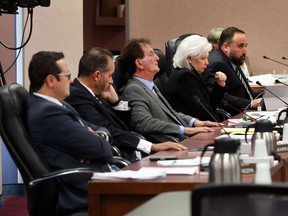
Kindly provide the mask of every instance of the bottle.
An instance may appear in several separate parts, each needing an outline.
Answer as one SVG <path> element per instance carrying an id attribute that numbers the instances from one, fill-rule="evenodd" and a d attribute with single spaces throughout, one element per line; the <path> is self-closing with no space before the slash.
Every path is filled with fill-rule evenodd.
<path id="1" fill-rule="evenodd" d="M 214 144 L 210 144 L 206 146 L 203 150 L 201 157 L 202 157 L 209 146 L 214 146 L 214 152 L 210 160 L 209 167 L 209 183 L 221 183 L 219 184 L 227 183 L 241 183 L 241 169 L 238 151 L 240 147 L 240 140 L 233 139 L 225 137 L 226 138 L 221 138 L 214 140 Z"/>

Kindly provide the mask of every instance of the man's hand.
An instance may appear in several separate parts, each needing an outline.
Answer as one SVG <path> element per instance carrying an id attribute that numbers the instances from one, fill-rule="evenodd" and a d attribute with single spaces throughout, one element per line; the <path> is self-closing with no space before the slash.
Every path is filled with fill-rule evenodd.
<path id="1" fill-rule="evenodd" d="M 259 99 L 252 100 L 251 103 L 252 108 L 258 108 L 256 107 L 261 106 L 262 98 L 257 98 Z"/>
<path id="2" fill-rule="evenodd" d="M 211 128 L 207 127 L 195 127 L 191 128 L 189 127 L 185 127 L 184 130 L 184 134 L 188 136 L 190 136 L 194 135 L 198 133 L 203 133 L 214 132 L 215 130 Z"/>
<path id="3" fill-rule="evenodd" d="M 187 150 L 187 147 L 186 147 L 181 144 L 173 142 L 162 142 L 164 143 L 152 144 L 151 151 L 153 152 L 157 152 L 165 150 L 176 150 L 180 151 L 183 150 Z"/>
<path id="4" fill-rule="evenodd" d="M 109 87 L 99 95 L 99 98 L 107 100 L 110 104 L 113 104 L 119 100 L 119 98 L 113 86 L 114 85 L 109 85 Z"/>
<path id="5" fill-rule="evenodd" d="M 197 127 L 206 127 L 204 126 L 209 127 L 218 127 L 225 126 L 223 125 L 225 124 L 216 122 L 208 121 L 203 121 L 197 120 L 194 122 L 194 126 Z"/>

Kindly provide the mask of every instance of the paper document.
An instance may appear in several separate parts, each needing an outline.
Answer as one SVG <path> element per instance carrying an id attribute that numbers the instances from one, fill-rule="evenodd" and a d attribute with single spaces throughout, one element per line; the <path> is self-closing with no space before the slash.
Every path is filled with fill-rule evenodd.
<path id="1" fill-rule="evenodd" d="M 157 161 L 157 165 L 160 166 L 171 166 L 175 167 L 190 166 L 199 166 L 200 164 L 200 156 L 197 157 L 193 159 L 183 159 L 171 160 Z M 210 157 L 203 157 L 202 160 L 202 164 L 209 164 L 210 160 Z"/>
<path id="2" fill-rule="evenodd" d="M 194 175 L 199 173 L 199 167 L 197 166 L 195 167 L 144 167 L 139 170 L 139 171 L 141 170 L 146 172 L 146 171 L 148 172 L 157 170 L 161 171 L 166 172 L 167 175 L 179 174 L 180 175 Z"/>
<path id="3" fill-rule="evenodd" d="M 93 174 L 92 179 L 122 179 L 141 180 L 148 180 L 162 178 L 166 177 L 166 173 L 167 174 L 165 170 L 160 170 L 154 169 L 156 170 L 149 170 L 141 169 L 137 171 L 127 170 L 122 170 L 114 172 L 96 173 Z"/>
<path id="4" fill-rule="evenodd" d="M 227 133 L 232 134 L 236 135 L 234 134 L 241 134 L 245 135 L 246 128 L 225 128 L 223 129 L 225 130 L 221 129 L 221 133 L 223 134 Z M 253 128 L 249 128 L 248 132 L 246 133 L 249 134 L 253 134 L 255 129 Z"/>

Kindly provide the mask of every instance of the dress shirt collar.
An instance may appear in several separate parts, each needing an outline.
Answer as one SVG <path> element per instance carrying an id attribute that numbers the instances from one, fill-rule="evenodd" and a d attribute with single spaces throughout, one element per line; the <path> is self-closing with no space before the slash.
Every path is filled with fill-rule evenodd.
<path id="1" fill-rule="evenodd" d="M 61 102 L 58 100 L 52 97 L 39 93 L 34 92 L 33 94 L 49 101 L 59 105 L 62 106 L 63 106 Z"/>
<path id="2" fill-rule="evenodd" d="M 144 84 L 146 86 L 152 91 L 153 91 L 154 83 L 153 81 L 146 80 L 142 78 L 134 76 L 134 78 L 138 80 Z"/>
<path id="3" fill-rule="evenodd" d="M 87 89 L 93 96 L 94 97 L 96 97 L 97 99 L 97 97 L 93 91 L 83 83 L 78 79 L 79 83 Z"/>

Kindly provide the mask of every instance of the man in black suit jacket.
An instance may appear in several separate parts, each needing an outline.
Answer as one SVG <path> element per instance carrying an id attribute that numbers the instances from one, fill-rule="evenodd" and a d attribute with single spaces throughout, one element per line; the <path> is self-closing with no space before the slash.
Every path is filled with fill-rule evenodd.
<path id="1" fill-rule="evenodd" d="M 65 61 L 63 53 L 53 52 L 39 52 L 34 55 L 29 65 L 29 75 L 31 86 L 33 93 L 28 102 L 27 113 L 27 122 L 28 130 L 33 141 L 47 161 L 50 167 L 54 170 L 64 169 L 68 168 L 89 167 L 100 172 L 107 172 L 111 171 L 110 163 L 112 159 L 112 152 L 110 144 L 102 137 L 95 134 L 95 131 L 102 131 L 109 133 L 106 128 L 96 126 L 89 123 L 82 119 L 75 110 L 67 103 L 62 100 L 69 95 L 70 90 L 71 74 Z M 57 179 L 60 185 L 60 191 L 57 212 L 62 215 L 77 210 L 88 208 L 88 190 L 87 183 L 91 178 L 91 174 L 69 175 Z"/>
<path id="2" fill-rule="evenodd" d="M 130 128 L 119 118 L 119 115 L 125 116 L 126 121 L 130 115 L 130 111 L 127 103 L 121 100 L 118 96 L 113 87 L 113 80 L 112 76 L 115 69 L 112 53 L 108 50 L 103 48 L 95 47 L 86 52 L 82 57 L 79 63 L 78 79 L 75 79 L 71 86 L 70 96 L 64 99 L 76 109 L 83 119 L 92 123 L 108 128 L 113 139 L 113 144 L 130 156 L 136 149 L 147 154 L 158 151 L 171 149 L 178 150 L 182 150 L 187 148 L 180 144 L 169 142 L 154 144 L 143 139 L 141 139 L 130 132 Z M 129 158 L 133 161 L 133 158 Z"/>
<path id="3" fill-rule="evenodd" d="M 237 73 L 238 68 L 244 63 L 248 44 L 247 39 L 245 32 L 235 27 L 229 27 L 224 29 L 221 35 L 219 42 L 219 49 L 216 49 L 211 52 L 208 59 L 209 60 L 209 64 L 205 71 L 203 75 L 208 88 L 211 92 L 215 84 L 215 73 L 218 71 L 225 73 L 227 77 L 226 83 L 227 87 L 223 97 L 223 106 L 227 111 L 233 115 L 238 114 L 240 110 L 249 109 L 254 109 L 261 105 L 262 99 L 254 95 L 247 81 L 243 75 L 243 72 L 242 75 L 243 79 L 246 84 L 241 81 Z M 247 87 L 245 89 L 245 84 Z"/>

